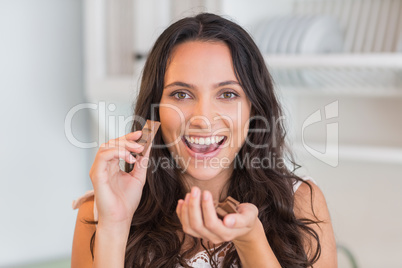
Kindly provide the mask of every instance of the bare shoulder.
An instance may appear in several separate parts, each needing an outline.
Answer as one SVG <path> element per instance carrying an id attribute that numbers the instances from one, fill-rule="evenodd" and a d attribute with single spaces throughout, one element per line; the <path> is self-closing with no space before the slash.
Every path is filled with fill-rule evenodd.
<path id="1" fill-rule="evenodd" d="M 319 187 L 313 182 L 307 182 L 310 184 L 302 183 L 294 195 L 295 200 L 294 207 L 294 211 L 297 218 L 301 218 L 305 217 L 313 219 L 314 214 L 317 216 L 325 217 L 318 220 L 324 221 L 329 219 L 329 215 L 327 206 L 325 198 L 323 193 Z M 310 189 L 309 184 L 311 187 Z"/>
<path id="2" fill-rule="evenodd" d="M 333 229 L 330 216 L 325 197 L 322 191 L 315 183 L 309 182 L 309 185 L 303 182 L 294 195 L 295 200 L 294 205 L 294 212 L 296 217 L 300 219 L 305 218 L 320 222 L 317 224 L 310 225 L 319 236 L 321 248 L 321 256 L 315 264 L 314 267 L 337 267 L 337 262 L 336 243 Z M 315 245 L 314 241 L 312 245 Z"/>
<path id="3" fill-rule="evenodd" d="M 81 205 L 79 209 L 77 218 L 81 217 L 83 220 L 90 221 L 94 221 L 94 196 L 90 196 L 92 197 L 88 197 L 88 199 L 82 204 Z"/>
<path id="4" fill-rule="evenodd" d="M 90 242 L 93 235 L 96 229 L 95 225 L 87 223 L 94 221 L 94 216 L 93 212 L 94 204 L 94 198 L 90 197 L 85 202 L 81 204 L 78 211 L 75 228 L 73 242 L 72 254 L 71 261 L 71 268 L 80 267 L 92 267 L 92 257 L 90 249 Z"/>

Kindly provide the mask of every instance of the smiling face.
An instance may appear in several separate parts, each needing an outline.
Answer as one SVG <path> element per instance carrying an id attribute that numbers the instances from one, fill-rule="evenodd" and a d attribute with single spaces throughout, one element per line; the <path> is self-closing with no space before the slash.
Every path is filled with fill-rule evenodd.
<path id="1" fill-rule="evenodd" d="M 248 121 L 250 117 L 251 104 L 235 76 L 230 50 L 224 42 L 215 42 L 191 41 L 176 46 L 172 52 L 171 59 L 166 70 L 163 93 L 160 104 L 160 116 L 162 136 L 164 141 L 177 163 L 184 172 L 184 178 L 193 185 L 201 181 L 208 181 L 214 179 L 223 181 L 228 180 L 233 169 L 233 160 L 243 144 L 248 130 Z"/>

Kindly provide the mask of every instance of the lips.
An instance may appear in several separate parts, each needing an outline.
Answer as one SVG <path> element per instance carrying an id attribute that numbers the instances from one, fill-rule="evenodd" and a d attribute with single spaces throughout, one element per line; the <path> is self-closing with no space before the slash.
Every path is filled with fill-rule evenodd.
<path id="1" fill-rule="evenodd" d="M 185 137 L 182 137 L 183 142 L 184 142 L 189 149 L 193 152 L 197 154 L 209 154 L 215 151 L 226 141 L 227 137 L 223 137 L 220 141 L 216 143 L 204 144 L 198 144 L 189 142 Z"/>

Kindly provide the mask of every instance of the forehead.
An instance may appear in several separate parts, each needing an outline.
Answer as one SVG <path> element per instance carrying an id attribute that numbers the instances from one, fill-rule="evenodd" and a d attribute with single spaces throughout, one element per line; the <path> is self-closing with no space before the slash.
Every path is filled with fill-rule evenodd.
<path id="1" fill-rule="evenodd" d="M 165 83 L 173 79 L 198 79 L 219 80 L 226 79 L 237 80 L 235 76 L 231 54 L 229 47 L 223 42 L 191 41 L 177 45 L 173 50 L 167 69 L 166 68 Z"/>

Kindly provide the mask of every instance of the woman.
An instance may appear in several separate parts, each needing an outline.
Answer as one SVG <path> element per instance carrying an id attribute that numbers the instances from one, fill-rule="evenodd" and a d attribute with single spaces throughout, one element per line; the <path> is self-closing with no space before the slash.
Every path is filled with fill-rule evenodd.
<path id="1" fill-rule="evenodd" d="M 72 267 L 165 267 L 310 267 L 336 267 L 336 246 L 330 218 L 322 192 L 316 185 L 295 175 L 285 162 L 294 164 L 285 143 L 285 130 L 281 122 L 282 112 L 274 92 L 272 81 L 260 52 L 251 38 L 241 27 L 219 16 L 205 13 L 178 21 L 165 30 L 157 40 L 146 62 L 135 112 L 136 117 L 144 120 L 134 121 L 131 133 L 102 145 L 97 154 L 90 172 L 96 198 L 90 197 L 80 206 L 73 243 Z M 130 153 L 141 153 L 144 147 L 135 142 L 141 135 L 141 129 L 146 119 L 161 121 L 161 127 L 155 138 L 153 147 L 142 156 L 132 157 Z M 216 215 L 214 204 L 228 196 L 240 201 L 237 213 L 227 214 L 222 221 Z M 126 160 L 125 172 L 119 169 L 119 159 Z"/>

